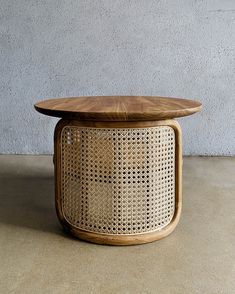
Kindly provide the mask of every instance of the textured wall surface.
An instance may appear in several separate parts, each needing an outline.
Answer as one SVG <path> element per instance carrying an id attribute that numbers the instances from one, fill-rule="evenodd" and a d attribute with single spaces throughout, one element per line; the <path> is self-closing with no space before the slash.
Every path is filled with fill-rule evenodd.
<path id="1" fill-rule="evenodd" d="M 57 120 L 41 115 L 33 110 L 33 105 L 36 101 L 51 97 L 87 95 L 156 95 L 182 97 L 201 100 L 204 108 L 202 113 L 180 120 L 184 134 L 184 154 L 219 155 L 235 155 L 235 62 L 234 58 L 235 36 L 235 0 L 172 0 L 168 1 L 158 0 L 65 0 L 10 0 L 0 0 L 0 63 L 1 67 L 0 82 L 0 153 L 53 153 L 53 129 Z"/>

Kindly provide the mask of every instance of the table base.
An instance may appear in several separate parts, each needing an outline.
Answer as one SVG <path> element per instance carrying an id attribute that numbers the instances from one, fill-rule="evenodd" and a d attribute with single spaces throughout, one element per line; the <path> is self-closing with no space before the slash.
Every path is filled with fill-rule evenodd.
<path id="1" fill-rule="evenodd" d="M 69 120 L 61 119 L 57 125 L 55 131 L 55 178 L 56 208 L 58 217 L 66 231 L 81 239 L 100 244 L 121 245 L 129 245 L 147 243 L 160 239 L 170 234 L 176 226 L 179 220 L 181 211 L 182 167 L 182 155 L 181 132 L 179 124 L 173 120 L 130 122 L 96 122 Z"/>

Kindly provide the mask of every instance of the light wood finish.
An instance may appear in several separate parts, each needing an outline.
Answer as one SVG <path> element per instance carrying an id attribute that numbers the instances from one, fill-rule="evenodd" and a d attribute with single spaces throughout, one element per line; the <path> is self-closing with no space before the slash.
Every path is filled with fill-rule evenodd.
<path id="1" fill-rule="evenodd" d="M 80 97 L 53 99 L 39 102 L 35 104 L 36 110 L 44 114 L 51 116 L 62 117 L 56 127 L 54 137 L 54 143 L 55 153 L 54 157 L 55 169 L 55 181 L 56 209 L 59 220 L 66 231 L 79 238 L 88 241 L 101 244 L 120 245 L 129 245 L 147 243 L 160 239 L 168 235 L 175 229 L 180 217 L 182 206 L 182 138 L 180 126 L 173 118 L 185 116 L 192 114 L 201 110 L 201 103 L 195 101 L 177 98 L 142 96 L 97 96 L 93 97 Z M 148 128 L 162 126 L 170 126 L 175 133 L 175 211 L 172 220 L 163 227 L 155 227 L 147 232 L 133 231 L 131 234 L 121 233 L 116 234 L 104 231 L 95 232 L 90 230 L 86 227 L 78 228 L 76 219 L 70 209 L 71 207 L 77 211 L 72 202 L 71 206 L 67 206 L 67 210 L 72 213 L 72 217 L 73 225 L 66 219 L 62 205 L 63 200 L 62 195 L 62 164 L 71 167 L 69 161 L 62 162 L 62 153 L 61 149 L 62 131 L 65 126 L 74 126 L 84 128 L 99 128 L 111 129 L 115 128 L 119 129 L 128 128 Z M 65 146 L 71 145 L 71 133 L 62 138 L 65 138 Z M 74 152 L 79 152 L 75 146 L 71 153 L 71 158 Z M 72 172 L 76 176 L 76 167 Z M 70 151 L 66 151 L 70 159 Z M 69 173 L 65 172 L 66 176 L 71 174 L 69 169 Z M 77 195 L 75 189 L 73 195 Z"/>
<path id="2" fill-rule="evenodd" d="M 78 97 L 53 99 L 42 101 L 35 104 L 36 110 L 46 115 L 71 119 L 94 121 L 149 121 L 166 119 L 170 119 L 178 117 L 187 116 L 199 111 L 201 108 L 201 103 L 191 100 L 176 98 L 145 96 L 96 96 L 92 97 Z"/>
<path id="3" fill-rule="evenodd" d="M 162 238 L 170 234 L 176 226 L 180 217 L 182 205 L 182 155 L 181 132 L 179 124 L 173 120 L 155 121 L 133 122 L 91 122 L 87 121 L 85 122 L 62 119 L 56 126 L 54 138 L 55 144 L 55 183 L 56 205 L 56 209 L 59 220 L 64 228 L 73 235 L 81 239 L 92 242 L 101 244 L 120 245 L 131 245 L 151 242 Z M 62 208 L 61 189 L 61 136 L 61 132 L 64 126 L 69 126 L 104 128 L 137 128 L 163 126 L 169 126 L 173 128 L 176 136 L 175 155 L 175 212 L 171 223 L 164 227 L 163 229 L 151 232 L 141 234 L 123 235 L 119 235 L 88 232 L 77 228 L 68 223 L 64 216 Z"/>

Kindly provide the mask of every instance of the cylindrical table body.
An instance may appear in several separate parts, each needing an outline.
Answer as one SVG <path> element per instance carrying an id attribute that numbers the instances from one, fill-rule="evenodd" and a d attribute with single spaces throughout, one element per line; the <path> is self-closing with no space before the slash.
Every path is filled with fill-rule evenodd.
<path id="1" fill-rule="evenodd" d="M 172 232 L 178 223 L 181 211 L 182 201 L 182 154 L 181 131 L 178 123 L 174 120 L 127 122 L 100 122 L 69 120 L 61 119 L 57 125 L 55 131 L 55 172 L 56 208 L 59 219 L 65 229 L 78 238 L 101 244 L 122 245 L 140 244 L 154 241 L 163 238 Z"/>

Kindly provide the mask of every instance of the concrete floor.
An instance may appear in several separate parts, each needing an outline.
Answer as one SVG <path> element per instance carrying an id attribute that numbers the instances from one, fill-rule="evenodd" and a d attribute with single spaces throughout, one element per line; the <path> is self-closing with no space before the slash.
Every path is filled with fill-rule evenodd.
<path id="1" fill-rule="evenodd" d="M 53 167 L 52 158 L 48 156 L 0 156 L 0 294 L 11 293 L 35 294 L 40 293 L 60 294 L 81 293 L 125 293 L 194 294 L 235 293 L 235 158 L 207 158 L 197 157 L 184 159 L 183 177 L 183 211 L 180 223 L 174 232 L 166 238 L 150 244 L 127 247 L 116 247 L 91 244 L 70 238 L 61 229 L 55 214 L 53 199 Z"/>

